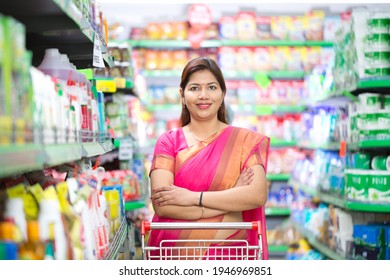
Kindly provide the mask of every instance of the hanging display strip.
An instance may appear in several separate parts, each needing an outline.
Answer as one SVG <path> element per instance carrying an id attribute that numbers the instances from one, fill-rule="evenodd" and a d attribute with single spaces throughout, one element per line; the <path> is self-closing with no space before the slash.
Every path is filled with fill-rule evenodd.
<path id="1" fill-rule="evenodd" d="M 113 79 L 96 79 L 96 87 L 98 91 L 110 93 L 115 93 L 117 90 L 117 84 L 115 80 Z"/>

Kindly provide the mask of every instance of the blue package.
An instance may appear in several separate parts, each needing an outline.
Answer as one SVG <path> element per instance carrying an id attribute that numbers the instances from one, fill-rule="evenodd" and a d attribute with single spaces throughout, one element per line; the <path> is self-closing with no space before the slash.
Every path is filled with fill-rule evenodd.
<path id="1" fill-rule="evenodd" d="M 381 225 L 354 225 L 353 232 L 353 234 L 354 244 L 359 245 L 366 245 L 372 247 L 382 247 L 386 245 L 385 232 L 386 227 Z"/>

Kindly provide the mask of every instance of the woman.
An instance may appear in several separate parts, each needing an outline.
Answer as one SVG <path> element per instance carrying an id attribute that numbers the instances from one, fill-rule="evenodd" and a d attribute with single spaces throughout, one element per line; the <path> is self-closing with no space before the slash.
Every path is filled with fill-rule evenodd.
<path id="1" fill-rule="evenodd" d="M 180 92 L 182 103 L 182 111 L 181 116 L 182 128 L 164 133 L 159 138 L 156 144 L 150 173 L 153 205 L 155 212 L 152 222 L 176 222 L 180 221 L 207 222 L 249 222 L 265 218 L 263 208 L 268 194 L 266 176 L 266 168 L 269 146 L 269 138 L 244 128 L 229 126 L 226 120 L 226 113 L 224 99 L 226 92 L 226 87 L 222 72 L 214 60 L 204 57 L 192 59 L 182 71 L 180 87 Z M 148 246 L 158 246 L 161 240 L 183 239 L 191 243 L 190 239 L 213 239 L 226 240 L 247 239 L 250 245 L 257 245 L 257 234 L 251 231 L 243 230 L 168 230 L 151 230 Z M 267 258 L 268 254 L 266 246 L 263 246 L 263 258 Z M 262 233 L 263 245 L 266 245 L 265 227 Z M 209 247 L 225 245 L 220 243 L 208 243 Z M 175 246 L 173 241 L 169 246 Z"/>

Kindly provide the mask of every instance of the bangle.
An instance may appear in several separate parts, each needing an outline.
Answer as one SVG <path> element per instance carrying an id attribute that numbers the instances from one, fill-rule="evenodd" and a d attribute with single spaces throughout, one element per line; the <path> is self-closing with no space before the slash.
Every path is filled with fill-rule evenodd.
<path id="1" fill-rule="evenodd" d="M 202 213 L 200 219 L 203 219 L 204 217 L 204 206 L 202 206 Z"/>
<path id="2" fill-rule="evenodd" d="M 199 202 L 199 206 L 202 207 L 203 206 L 202 202 L 203 192 L 201 192 L 200 195 Z"/>

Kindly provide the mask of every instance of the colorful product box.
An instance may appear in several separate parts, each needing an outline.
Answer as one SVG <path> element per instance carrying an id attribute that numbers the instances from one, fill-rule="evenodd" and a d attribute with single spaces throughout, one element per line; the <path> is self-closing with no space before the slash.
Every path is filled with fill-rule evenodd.
<path id="1" fill-rule="evenodd" d="M 386 246 L 386 237 L 385 235 L 386 231 L 386 227 L 381 225 L 363 225 L 357 224 L 359 225 L 354 225 L 353 232 L 354 244 L 358 245 L 362 245 L 372 247 L 381 247 Z"/>

